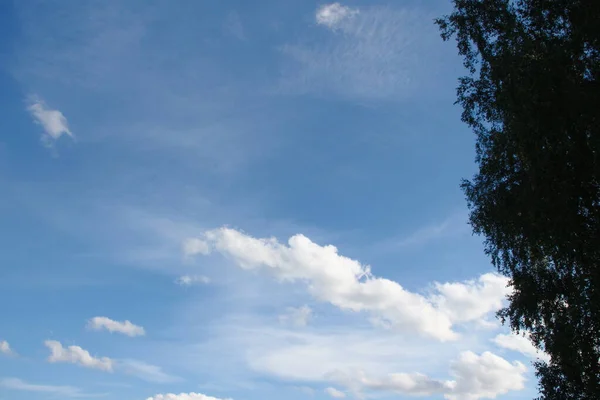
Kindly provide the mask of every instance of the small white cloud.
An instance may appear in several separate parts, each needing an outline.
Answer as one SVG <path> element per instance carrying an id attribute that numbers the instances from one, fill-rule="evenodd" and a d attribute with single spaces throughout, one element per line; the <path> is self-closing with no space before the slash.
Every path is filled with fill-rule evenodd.
<path id="1" fill-rule="evenodd" d="M 279 316 L 279 321 L 284 324 L 288 323 L 294 326 L 300 327 L 307 326 L 308 322 L 312 316 L 312 309 L 305 305 L 300 307 L 296 308 L 291 307 L 287 309 L 287 313 Z"/>
<path id="2" fill-rule="evenodd" d="M 158 394 L 154 396 L 148 398 L 145 400 L 232 400 L 230 399 L 220 399 L 215 397 L 204 395 L 205 394 L 190 392 L 192 393 L 185 393 L 175 394 L 171 393 L 165 394 Z"/>
<path id="3" fill-rule="evenodd" d="M 324 25 L 331 29 L 335 29 L 341 22 L 359 13 L 358 9 L 353 9 L 336 2 L 336 3 L 329 4 L 320 6 L 317 10 L 315 16 L 317 24 Z"/>
<path id="4" fill-rule="evenodd" d="M 548 354 L 537 349 L 529 339 L 529 334 L 527 333 L 521 334 L 511 333 L 509 334 L 498 334 L 492 341 L 499 347 L 519 352 L 529 357 L 534 359 L 538 358 L 543 361 L 549 362 L 550 358 Z"/>
<path id="5" fill-rule="evenodd" d="M 66 348 L 62 346 L 60 342 L 51 340 L 48 340 L 43 343 L 51 350 L 51 354 L 47 360 L 52 363 L 70 363 L 80 365 L 84 367 L 102 370 L 105 371 L 112 372 L 114 361 L 107 357 L 98 358 L 91 356 L 89 352 L 78 346 L 70 346 Z"/>
<path id="6" fill-rule="evenodd" d="M 84 393 L 78 388 L 70 386 L 42 385 L 29 383 L 17 378 L 0 378 L 0 387 L 13 390 L 42 393 L 47 393 L 55 396 L 76 398 L 81 397 L 92 397 L 92 395 Z"/>
<path id="7" fill-rule="evenodd" d="M 207 242 L 201 239 L 197 238 L 190 238 L 185 240 L 183 244 L 183 250 L 184 256 L 188 257 L 200 254 L 205 255 L 209 254 L 211 250 Z"/>
<path id="8" fill-rule="evenodd" d="M 34 118 L 35 122 L 41 125 L 45 132 L 44 136 L 42 138 L 45 144 L 50 145 L 52 141 L 58 140 L 63 135 L 74 136 L 68 127 L 68 123 L 66 118 L 61 111 L 48 108 L 44 101 L 43 101 L 36 96 L 33 96 L 30 101 L 28 108 L 29 111 Z"/>
<path id="9" fill-rule="evenodd" d="M 335 388 L 331 387 L 327 387 L 324 391 L 325 391 L 325 393 L 334 398 L 345 398 L 346 396 L 347 395 L 343 392 Z"/>
<path id="10" fill-rule="evenodd" d="M 128 320 L 124 321 L 125 322 L 115 321 L 106 317 L 94 317 L 88 321 L 87 326 L 89 329 L 97 331 L 104 329 L 112 333 L 117 332 L 132 337 L 141 336 L 145 335 L 145 329 L 132 323 Z"/>
<path id="11" fill-rule="evenodd" d="M 0 341 L 0 353 L 7 355 L 14 355 L 15 353 L 12 349 L 10 345 L 7 341 L 3 340 L 4 341 Z"/>
<path id="12" fill-rule="evenodd" d="M 181 378 L 170 375 L 162 371 L 160 367 L 136 360 L 127 359 L 125 360 L 119 360 L 117 364 L 117 369 L 127 374 L 149 382 L 158 383 L 169 383 L 181 381 Z"/>
<path id="13" fill-rule="evenodd" d="M 210 283 L 211 279 L 205 276 L 196 276 L 184 275 L 179 277 L 175 280 L 175 283 L 181 286 L 191 286 L 195 284 L 206 284 Z"/>

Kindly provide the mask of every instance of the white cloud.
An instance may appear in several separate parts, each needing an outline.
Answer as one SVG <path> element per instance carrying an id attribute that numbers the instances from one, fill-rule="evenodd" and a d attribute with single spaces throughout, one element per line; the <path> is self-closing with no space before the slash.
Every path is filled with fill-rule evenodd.
<path id="1" fill-rule="evenodd" d="M 8 355 L 13 355 L 15 354 L 10 345 L 7 341 L 3 340 L 4 341 L 0 341 L 0 353 Z"/>
<path id="2" fill-rule="evenodd" d="M 434 304 L 448 314 L 452 320 L 457 322 L 472 321 L 477 321 L 483 316 L 487 314 L 498 310 L 502 308 L 503 302 L 512 290 L 508 285 L 509 281 L 508 278 L 492 273 L 487 273 L 474 280 L 464 282 L 442 283 L 434 283 L 436 293 L 431 297 Z"/>
<path id="3" fill-rule="evenodd" d="M 115 371 L 136 377 L 148 382 L 159 383 L 168 383 L 180 381 L 181 378 L 167 374 L 159 367 L 142 361 L 130 359 L 113 359 L 106 357 L 99 358 L 91 356 L 89 352 L 78 346 L 63 347 L 58 341 L 46 340 L 45 345 L 53 352 L 47 360 L 52 363 L 70 363 L 79 365 L 85 367 L 111 372 Z"/>
<path id="4" fill-rule="evenodd" d="M 324 391 L 325 391 L 325 393 L 334 398 L 345 398 L 346 396 L 347 395 L 343 392 L 335 388 L 331 387 L 327 387 Z"/>
<path id="5" fill-rule="evenodd" d="M 368 329 L 353 329 L 345 324 L 326 333 L 266 328 L 260 321 L 256 327 L 249 330 L 247 325 L 255 325 L 250 321 L 242 320 L 225 326 L 217 333 L 224 343 L 207 343 L 205 347 L 221 355 L 224 347 L 234 352 L 245 352 L 248 364 L 254 371 L 298 384 L 309 383 L 335 387 L 350 395 L 369 397 L 392 393 L 408 396 L 436 395 L 445 396 L 450 400 L 468 400 L 483 399 L 524 388 L 526 368 L 519 362 L 511 362 L 484 350 L 486 342 L 480 342 L 476 336 L 466 337 L 450 346 L 443 343 L 426 341 L 413 335 L 399 336 L 390 332 L 374 332 Z M 239 333 L 240 344 L 227 340 L 226 335 L 236 326 L 245 326 Z M 483 349 L 476 352 L 467 350 L 470 348 Z M 205 348 L 198 350 L 201 355 Z"/>
<path id="6" fill-rule="evenodd" d="M 125 322 L 115 321 L 106 317 L 94 317 L 89 320 L 87 326 L 90 329 L 98 331 L 104 329 L 112 333 L 117 332 L 132 337 L 145 335 L 145 331 L 143 327 L 135 325 L 128 320 L 124 321 Z"/>
<path id="7" fill-rule="evenodd" d="M 490 352 L 485 352 L 479 356 L 472 352 L 462 352 L 458 360 L 451 364 L 451 372 L 455 379 L 452 385 L 452 390 L 444 395 L 449 400 L 475 400 L 485 398 L 495 398 L 499 395 L 524 389 L 526 368 L 522 363 L 518 362 L 511 363 L 500 357 Z"/>
<path id="8" fill-rule="evenodd" d="M 372 378 L 366 377 L 362 370 L 357 373 L 352 375 L 348 375 L 340 373 L 332 373 L 331 378 L 345 385 L 356 394 L 360 395 L 364 390 L 374 391 L 399 393 L 407 395 L 418 396 L 423 396 L 441 393 L 451 390 L 452 382 L 450 381 L 444 382 L 429 378 L 428 376 L 418 373 L 393 373 L 380 378 Z"/>
<path id="9" fill-rule="evenodd" d="M 31 100 L 28 109 L 31 114 L 34 118 L 36 123 L 40 124 L 43 128 L 45 132 L 43 139 L 46 144 L 50 144 L 50 141 L 57 140 L 63 135 L 67 135 L 73 138 L 73 135 L 68 126 L 68 123 L 66 118 L 61 111 L 51 109 L 40 99 L 35 96 Z"/>
<path id="10" fill-rule="evenodd" d="M 145 400 L 232 400 L 230 399 L 220 399 L 215 397 L 204 395 L 205 394 L 190 392 L 192 393 L 185 393 L 175 394 L 171 393 L 167 394 L 158 394 L 154 396 L 148 398 Z"/>
<path id="11" fill-rule="evenodd" d="M 509 334 L 498 334 L 492 341 L 498 346 L 507 349 L 519 352 L 529 357 L 534 359 L 538 358 L 543 361 L 549 362 L 550 358 L 548 354 L 537 349 L 532 343 L 529 338 L 529 334 L 527 333 L 521 334 L 511 333 Z"/>
<path id="12" fill-rule="evenodd" d="M 494 397 L 513 391 L 524 389 L 526 367 L 520 362 L 510 363 L 504 359 L 490 352 L 485 352 L 479 355 L 469 351 L 465 351 L 460 354 L 457 360 L 451 363 L 450 370 L 453 380 L 437 380 L 420 373 L 394 373 L 378 378 L 368 377 L 362 370 L 350 374 L 337 371 L 329 375 L 331 379 L 343 385 L 359 396 L 365 391 L 388 392 L 414 396 L 428 396 L 442 393 L 447 400 L 475 400 Z"/>
<path id="13" fill-rule="evenodd" d="M 93 395 L 83 393 L 79 388 L 68 386 L 44 385 L 28 383 L 18 378 L 0 378 L 0 387 L 7 388 L 5 389 L 42 393 L 47 393 L 53 395 L 64 397 L 70 397 L 74 398 L 81 397 L 93 397 Z"/>
<path id="14" fill-rule="evenodd" d="M 328 302 L 343 309 L 354 311 L 369 311 L 390 321 L 397 325 L 436 337 L 442 340 L 455 339 L 456 335 L 451 329 L 451 322 L 447 316 L 434 308 L 424 297 L 407 291 L 397 283 L 383 278 L 371 278 L 368 266 L 363 266 L 359 262 L 337 254 L 337 249 L 333 246 L 319 246 L 302 235 L 296 235 L 290 238 L 287 246 L 281 244 L 275 239 L 257 239 L 235 230 L 226 228 L 205 232 L 205 238 L 214 249 L 231 258 L 243 269 L 253 269 L 264 268 L 281 280 L 306 282 L 312 295 L 319 300 Z"/>
<path id="15" fill-rule="evenodd" d="M 336 330 L 320 333 L 314 333 L 309 330 L 268 329 L 263 326 L 258 326 L 252 330 L 244 329 L 232 343 L 228 342 L 220 346 L 210 343 L 207 347 L 226 347 L 238 352 L 244 351 L 247 355 L 245 360 L 253 370 L 287 380 L 301 382 L 328 382 L 327 376 L 335 371 L 349 373 L 353 370 L 363 370 L 370 375 L 381 376 L 394 371 L 412 368 L 445 367 L 448 359 L 452 358 L 456 351 L 453 347 L 438 343 L 423 347 L 423 342 L 413 335 L 399 340 L 399 336 L 388 332 L 358 331 L 345 326 L 342 331 Z M 227 331 L 233 329 L 237 324 L 227 327 Z"/>
<path id="16" fill-rule="evenodd" d="M 452 329 L 453 323 L 475 321 L 500 307 L 506 291 L 506 280 L 494 274 L 484 274 L 476 281 L 434 285 L 434 293 L 428 297 L 408 291 L 397 282 L 373 276 L 369 267 L 357 261 L 338 254 L 337 248 L 331 245 L 320 246 L 301 234 L 291 236 L 286 247 L 274 238 L 258 239 L 239 231 L 227 228 L 221 228 L 205 232 L 203 238 L 198 240 L 206 244 L 202 254 L 215 250 L 231 259 L 240 267 L 247 270 L 258 269 L 267 271 L 282 281 L 307 283 L 309 293 L 319 300 L 330 303 L 344 310 L 369 312 L 379 323 L 408 332 L 415 332 L 444 341 L 458 339 L 458 334 Z"/>
<path id="17" fill-rule="evenodd" d="M 291 307 L 287 309 L 287 313 L 279 316 L 279 321 L 284 324 L 288 323 L 294 326 L 302 327 L 307 325 L 312 316 L 312 309 L 305 305 L 300 307 L 296 308 Z"/>
<path id="18" fill-rule="evenodd" d="M 161 383 L 168 383 L 180 381 L 181 378 L 170 375 L 162 371 L 160 367 L 136 360 L 126 359 L 128 360 L 120 360 L 117 364 L 117 368 L 121 371 L 129 375 L 131 375 L 148 382 Z"/>
<path id="19" fill-rule="evenodd" d="M 281 51 L 285 57 L 278 89 L 283 93 L 333 96 L 353 100 L 386 100 L 405 99 L 435 80 L 434 72 L 437 64 L 430 61 L 440 52 L 433 46 L 439 45 L 435 31 L 423 28 L 429 26 L 434 15 L 428 15 L 419 10 L 400 7 L 362 6 L 360 12 L 337 4 L 319 8 L 316 15 L 317 22 L 334 31 L 314 39 L 282 46 Z"/>
<path id="20" fill-rule="evenodd" d="M 196 276 L 185 275 L 178 277 L 175 281 L 175 283 L 181 286 L 191 286 L 195 284 L 206 284 L 210 283 L 210 278 L 209 278 L 205 276 Z"/>
<path id="21" fill-rule="evenodd" d="M 318 8 L 315 15 L 316 21 L 318 24 L 327 26 L 329 28 L 334 29 L 338 25 L 345 19 L 350 18 L 360 12 L 356 9 L 351 9 L 350 7 L 344 6 L 339 3 L 333 3 L 331 4 L 323 5 Z"/>
<path id="22" fill-rule="evenodd" d="M 112 372 L 114 361 L 107 357 L 98 358 L 91 356 L 89 352 L 78 346 L 70 346 L 66 348 L 62 346 L 60 342 L 51 340 L 48 340 L 43 343 L 51 350 L 51 354 L 47 360 L 52 363 L 70 363 L 80 365 L 89 368 L 99 369 L 105 371 Z"/>
<path id="23" fill-rule="evenodd" d="M 189 238 L 184 241 L 183 246 L 183 252 L 186 257 L 188 257 L 200 254 L 207 255 L 210 251 L 208 244 L 205 241 L 198 238 Z"/>
<path id="24" fill-rule="evenodd" d="M 475 324 L 477 328 L 484 330 L 495 330 L 501 327 L 501 324 L 499 320 L 495 319 L 482 318 L 482 319 L 475 321 Z"/>

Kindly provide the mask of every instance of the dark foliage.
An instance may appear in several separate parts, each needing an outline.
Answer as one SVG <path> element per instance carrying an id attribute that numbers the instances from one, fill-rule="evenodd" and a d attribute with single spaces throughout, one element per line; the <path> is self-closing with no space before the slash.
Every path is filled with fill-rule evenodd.
<path id="1" fill-rule="evenodd" d="M 463 108 L 462 118 L 475 132 L 479 173 L 462 185 L 470 207 L 470 221 L 475 233 L 485 236 L 486 252 L 499 271 L 510 278 L 515 290 L 507 307 L 498 313 L 515 331 L 529 331 L 534 345 L 550 354 L 551 363 L 535 362 L 541 399 L 600 399 L 600 35 L 600 0 L 454 0 L 454 12 L 436 21 L 445 40 L 455 37 L 469 75 L 459 79 L 458 102 Z"/>

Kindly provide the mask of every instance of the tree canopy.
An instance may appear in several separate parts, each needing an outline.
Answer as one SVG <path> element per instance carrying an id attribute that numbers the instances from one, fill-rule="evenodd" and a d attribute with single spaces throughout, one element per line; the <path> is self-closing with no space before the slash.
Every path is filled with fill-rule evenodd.
<path id="1" fill-rule="evenodd" d="M 443 40 L 455 39 L 468 74 L 458 80 L 457 101 L 463 108 L 462 118 L 476 133 L 476 161 L 480 169 L 473 178 L 462 183 L 470 211 L 470 222 L 475 232 L 485 237 L 485 249 L 495 267 L 510 278 L 514 289 L 507 307 L 498 314 L 514 331 L 529 331 L 534 345 L 550 354 L 551 362 L 536 361 L 535 366 L 539 380 L 540 399 L 600 399 L 600 83 L 600 0 L 454 0 L 454 12 L 437 20 Z"/>

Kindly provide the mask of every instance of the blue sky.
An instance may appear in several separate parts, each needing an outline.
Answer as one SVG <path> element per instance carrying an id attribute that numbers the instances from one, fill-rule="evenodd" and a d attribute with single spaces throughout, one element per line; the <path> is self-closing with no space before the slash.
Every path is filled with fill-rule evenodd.
<path id="1" fill-rule="evenodd" d="M 24 1 L 0 2 L 0 226 L 3 245 L 0 254 L 0 400 L 101 397 L 108 400 L 321 399 L 335 398 L 530 399 L 537 389 L 530 361 L 537 356 L 525 338 L 512 335 L 492 317 L 510 291 L 505 279 L 494 274 L 482 250 L 481 238 L 473 237 L 466 222 L 467 210 L 458 182 L 474 173 L 474 136 L 460 122 L 460 109 L 453 105 L 457 79 L 464 71 L 453 44 L 442 42 L 432 19 L 450 11 L 450 1 L 350 1 L 333 4 L 303 0 L 241 1 Z"/>

